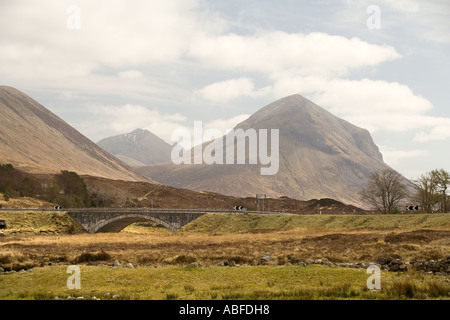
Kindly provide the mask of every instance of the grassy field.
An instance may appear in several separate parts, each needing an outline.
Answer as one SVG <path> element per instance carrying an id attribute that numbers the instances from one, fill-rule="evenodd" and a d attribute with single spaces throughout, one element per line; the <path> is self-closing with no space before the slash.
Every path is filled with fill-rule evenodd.
<path id="1" fill-rule="evenodd" d="M 375 262 L 380 256 L 411 260 L 441 259 L 450 254 L 450 220 L 448 214 L 437 214 L 341 216 L 337 215 L 231 215 L 209 214 L 194 221 L 175 233 L 166 229 L 142 223 L 131 225 L 118 234 L 88 234 L 64 212 L 0 212 L 0 219 L 6 219 L 9 227 L 0 238 L 0 266 L 7 270 L 33 269 L 33 271 L 0 274 L 0 299 L 52 299 L 56 296 L 60 297 L 89 295 L 108 300 L 115 294 L 124 299 L 450 299 L 450 276 L 426 274 L 412 270 L 407 272 L 381 272 L 382 287 L 380 291 L 372 292 L 366 286 L 368 275 L 365 270 L 312 264 L 305 266 L 296 264 L 313 259 L 327 259 L 335 263 Z M 81 269 L 81 290 L 69 290 L 65 285 L 69 276 L 66 272 L 68 265 L 78 265 Z M 115 259 L 122 264 L 131 263 L 135 268 L 113 267 Z M 111 295 L 105 297 L 107 290 Z"/>
<path id="2" fill-rule="evenodd" d="M 81 289 L 68 289 L 67 284 L 68 277 L 67 266 L 58 266 L 37 268 L 33 271 L 0 276 L 0 299 L 47 299 L 87 296 L 103 299 L 112 299 L 116 294 L 118 299 L 150 299 L 155 300 L 178 299 L 203 300 L 220 299 L 231 300 L 278 299 L 419 299 L 449 298 L 450 285 L 444 277 L 416 274 L 398 274 L 386 272 L 381 273 L 381 290 L 368 290 L 366 283 L 369 276 L 363 269 L 350 269 L 313 265 L 304 267 L 296 266 L 267 266 L 230 268 L 224 267 L 201 268 L 193 267 L 139 268 L 134 269 L 103 267 L 105 266 L 82 266 L 80 274 Z"/>
<path id="3" fill-rule="evenodd" d="M 252 214 L 246 215 L 238 214 L 232 215 L 208 214 L 195 220 L 183 228 L 183 231 L 194 232 L 211 232 L 226 233 L 272 230 L 284 230 L 296 228 L 319 229 L 367 230 L 398 229 L 450 229 L 450 216 L 447 214 L 409 214 L 387 215 L 262 215 Z"/>
<path id="4" fill-rule="evenodd" d="M 386 215 L 288 215 L 228 214 L 208 214 L 199 218 L 182 228 L 179 232 L 214 233 L 231 233 L 280 230 L 288 230 L 296 228 L 301 228 L 317 230 L 321 229 L 328 230 L 334 229 L 349 230 L 429 229 L 442 230 L 450 230 L 450 216 L 446 214 L 408 214 Z M 0 220 L 6 220 L 8 227 L 7 233 L 21 233 L 25 232 L 36 233 L 57 233 L 61 234 L 72 233 L 83 233 L 83 228 L 65 212 L 43 212 L 27 211 L 21 212 L 9 211 L 0 211 Z M 132 230 L 133 225 L 124 231 L 137 232 Z M 142 227 L 139 233 L 147 231 Z"/>

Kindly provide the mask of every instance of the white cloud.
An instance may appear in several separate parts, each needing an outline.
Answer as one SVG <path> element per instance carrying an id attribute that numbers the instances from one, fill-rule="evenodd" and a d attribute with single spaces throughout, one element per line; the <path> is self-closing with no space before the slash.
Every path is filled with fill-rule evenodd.
<path id="1" fill-rule="evenodd" d="M 407 28 L 406 31 L 415 37 L 419 37 L 422 40 L 445 44 L 450 44 L 450 37 L 448 31 L 450 27 L 450 23 L 448 17 L 450 13 L 450 2 L 445 0 L 431 1 L 403 0 L 381 0 L 381 9 L 385 5 L 394 10 L 396 14 L 396 18 L 393 24 L 398 28 Z"/>
<path id="2" fill-rule="evenodd" d="M 417 142 L 421 142 L 442 141 L 449 140 L 450 138 L 450 119 L 446 118 L 435 118 L 435 122 L 446 122 L 446 124 L 442 125 L 443 124 L 438 124 L 432 128 L 429 132 L 420 132 L 415 136 L 413 140 Z"/>
<path id="3" fill-rule="evenodd" d="M 382 150 L 383 157 L 385 162 L 391 166 L 395 166 L 402 163 L 403 160 L 408 159 L 413 159 L 427 156 L 428 152 L 425 150 L 392 150 L 388 148 L 387 147 L 385 151 L 382 147 L 383 151 Z"/>
<path id="4" fill-rule="evenodd" d="M 432 104 L 422 96 L 414 94 L 410 88 L 404 85 L 394 82 L 367 79 L 355 80 L 335 79 L 330 81 L 325 81 L 326 88 L 321 88 L 321 94 L 318 102 L 324 105 L 332 105 L 332 109 L 340 113 L 364 114 L 377 113 L 388 113 L 395 112 L 409 114 L 423 113 L 432 109 Z"/>
<path id="5" fill-rule="evenodd" d="M 129 80 L 138 80 L 143 78 L 143 74 L 140 71 L 136 70 L 130 70 L 126 71 L 120 72 L 117 74 L 119 78 L 121 78 Z"/>
<path id="6" fill-rule="evenodd" d="M 178 63 L 190 44 L 191 40 L 197 33 L 216 32 L 224 27 L 222 20 L 213 14 L 199 10 L 199 0 L 170 1 L 149 1 L 135 0 L 131 2 L 122 0 L 112 0 L 107 3 L 96 1 L 80 0 L 75 3 L 80 8 L 81 26 L 80 30 L 71 30 L 67 28 L 66 21 L 70 17 L 66 10 L 74 2 L 47 0 L 38 2 L 26 0 L 18 2 L 1 2 L 0 10 L 0 75 L 11 81 L 15 80 L 45 86 L 70 86 L 70 81 L 83 81 L 88 77 L 95 77 L 97 72 L 106 68 L 128 68 L 136 70 L 137 66 L 141 67 L 146 64 L 155 65 L 173 65 Z M 93 83 L 92 92 L 100 85 L 97 81 Z"/>
<path id="7" fill-rule="evenodd" d="M 341 36 L 336 36 L 323 33 L 294 34 L 278 31 L 262 33 L 252 36 L 246 36 L 234 34 L 226 34 L 221 36 L 211 37 L 201 36 L 197 37 L 190 47 L 188 55 L 202 64 L 214 69 L 236 70 L 261 73 L 276 78 L 283 74 L 297 75 L 338 76 L 346 75 L 352 70 L 364 67 L 375 66 L 383 62 L 397 59 L 402 56 L 392 47 L 384 45 L 373 45 L 356 38 L 349 39 Z"/>
<path id="8" fill-rule="evenodd" d="M 391 7 L 392 9 L 406 13 L 414 13 L 418 12 L 421 8 L 420 4 L 418 1 L 414 0 L 381 0 L 383 6 L 383 4 L 385 4 Z"/>
<path id="9" fill-rule="evenodd" d="M 226 80 L 221 82 L 216 82 L 206 86 L 201 89 L 196 91 L 195 94 L 200 96 L 204 99 L 208 100 L 212 102 L 218 102 L 225 103 L 238 97 L 243 96 L 247 96 L 251 95 L 254 89 L 254 84 L 252 80 L 245 77 L 241 77 L 243 78 Z"/>
<path id="10" fill-rule="evenodd" d="M 237 79 L 231 79 L 213 83 L 204 87 L 204 88 L 197 90 L 194 94 L 203 98 L 204 99 L 214 103 L 226 103 L 237 98 L 244 97 L 256 97 L 264 95 L 268 93 L 268 88 L 258 89 L 260 90 L 255 90 L 255 86 L 253 80 L 247 77 L 242 77 Z"/>
<path id="11" fill-rule="evenodd" d="M 216 37 L 209 37 L 201 36 L 192 43 L 188 55 L 195 59 L 205 68 L 220 71 L 234 71 L 260 74 L 273 83 L 262 88 L 256 88 L 253 79 L 246 77 L 224 80 L 210 84 L 196 91 L 196 95 L 214 103 L 225 103 L 240 97 L 271 97 L 279 98 L 293 93 L 311 90 L 327 90 L 329 80 L 346 75 L 353 70 L 368 67 L 374 67 L 382 63 L 400 58 L 400 54 L 392 47 L 384 45 L 373 45 L 356 38 L 349 39 L 341 36 L 334 36 L 323 33 L 297 34 L 291 34 L 284 32 L 269 32 L 250 36 L 228 34 Z M 356 81 L 351 85 L 357 85 Z M 366 87 L 364 83 L 361 87 Z"/>
<path id="12" fill-rule="evenodd" d="M 423 39 L 437 43 L 446 45 L 450 44 L 450 36 L 448 30 L 450 30 L 450 21 L 449 17 L 450 13 L 450 2 L 445 0 L 441 1 L 433 2 L 428 1 L 421 3 L 421 17 L 418 19 L 417 24 L 412 24 L 417 32 Z"/>

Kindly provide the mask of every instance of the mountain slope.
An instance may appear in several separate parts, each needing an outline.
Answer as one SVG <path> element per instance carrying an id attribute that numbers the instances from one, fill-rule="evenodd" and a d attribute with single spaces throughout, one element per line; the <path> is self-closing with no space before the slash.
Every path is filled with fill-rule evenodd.
<path id="1" fill-rule="evenodd" d="M 357 194 L 373 172 L 389 168 L 383 161 L 382 156 L 367 130 L 355 126 L 337 117 L 300 95 L 293 95 L 277 101 L 261 109 L 245 121 L 238 125 L 235 129 L 279 129 L 279 169 L 277 174 L 270 176 L 261 176 L 260 165 L 241 164 L 237 165 L 183 165 L 165 164 L 139 168 L 140 172 L 151 177 L 160 183 L 197 190 L 204 190 L 237 196 L 255 196 L 255 194 L 264 193 L 269 197 L 287 196 L 301 200 L 332 198 L 348 204 L 363 206 Z"/>
<path id="2" fill-rule="evenodd" d="M 10 87 L 0 86 L 0 163 L 11 163 L 16 167 L 31 173 L 53 173 L 62 170 L 74 171 L 82 175 L 90 175 L 108 178 L 135 181 L 150 180 L 137 173 L 127 165 L 99 147 L 60 118 L 31 98 L 18 90 Z"/>
<path id="3" fill-rule="evenodd" d="M 139 129 L 133 130 L 133 132 L 106 138 L 96 143 L 102 148 L 131 166 L 137 166 L 148 165 L 167 162 L 170 161 L 171 146 L 163 140 L 147 130 Z"/>

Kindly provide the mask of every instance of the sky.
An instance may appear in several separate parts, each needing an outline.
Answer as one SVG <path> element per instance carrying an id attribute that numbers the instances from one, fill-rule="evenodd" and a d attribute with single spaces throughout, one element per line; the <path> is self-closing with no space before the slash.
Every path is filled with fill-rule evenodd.
<path id="1" fill-rule="evenodd" d="M 211 128 L 226 132 L 266 105 L 288 95 L 300 94 L 339 117 L 370 131 L 387 164 L 410 179 L 437 168 L 450 169 L 450 1 L 388 0 L 358 1 L 354 0 L 312 1 L 288 0 L 266 1 L 246 0 L 167 0 L 163 1 L 87 0 L 1 0 L 0 5 L 0 84 L 14 87 L 29 95 L 95 142 L 107 137 L 132 131 L 138 128 L 147 129 L 172 144 L 171 133 L 180 128 L 193 129 L 194 121 L 202 121 L 205 129 Z"/>

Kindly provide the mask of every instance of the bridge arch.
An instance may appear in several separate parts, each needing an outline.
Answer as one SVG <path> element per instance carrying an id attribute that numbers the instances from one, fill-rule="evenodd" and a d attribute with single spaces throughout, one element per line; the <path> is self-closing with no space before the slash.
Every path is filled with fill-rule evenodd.
<path id="1" fill-rule="evenodd" d="M 152 216 L 140 214 L 127 214 L 125 215 L 115 216 L 108 219 L 102 220 L 98 222 L 98 224 L 91 229 L 91 232 L 100 233 L 119 232 L 129 225 L 138 222 L 151 221 L 159 224 L 172 231 L 175 231 L 171 224 L 167 222 Z"/>
<path id="2" fill-rule="evenodd" d="M 207 213 L 205 210 L 181 209 L 172 209 L 124 208 L 106 208 L 98 209 L 83 208 L 81 209 L 68 209 L 67 211 L 70 216 L 81 224 L 85 230 L 90 233 L 105 232 L 118 232 L 127 226 L 135 222 L 152 221 L 165 227 L 174 232 L 194 220 Z"/>

